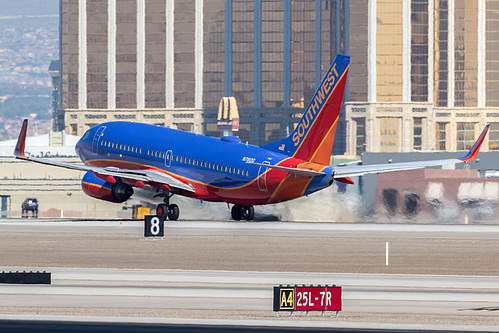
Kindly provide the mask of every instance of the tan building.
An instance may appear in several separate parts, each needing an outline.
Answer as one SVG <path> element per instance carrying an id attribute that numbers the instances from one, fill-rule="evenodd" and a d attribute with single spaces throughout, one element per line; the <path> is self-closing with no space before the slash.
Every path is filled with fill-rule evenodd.
<path id="1" fill-rule="evenodd" d="M 499 54 L 497 46 L 499 42 L 499 1 L 493 0 L 468 1 L 464 0 L 373 0 L 359 5 L 359 12 L 366 12 L 367 16 L 359 15 L 356 20 L 361 28 L 354 32 L 354 27 L 350 29 L 352 66 L 365 60 L 367 70 L 358 78 L 350 77 L 350 102 L 346 103 L 347 139 L 347 154 L 360 155 L 363 151 L 376 152 L 406 152 L 422 150 L 435 150 L 458 151 L 469 149 L 486 123 L 491 123 L 490 133 L 487 137 L 483 150 L 499 150 L 499 98 L 497 92 L 499 77 Z M 367 36 L 366 48 L 352 48 L 354 36 Z M 352 84 L 354 79 L 361 79 L 365 84 Z"/>
<path id="2" fill-rule="evenodd" d="M 242 140 L 257 144 L 263 144 L 285 136 L 288 131 L 292 131 L 323 75 L 338 52 L 348 53 L 348 0 L 288 0 L 280 1 L 258 0 L 74 0 L 61 0 L 61 82 L 62 107 L 58 112 L 58 128 L 70 134 L 81 135 L 91 126 L 107 121 L 126 120 L 156 124 L 184 130 L 219 136 L 216 124 L 219 103 L 223 96 L 236 98 L 240 115 L 240 129 L 237 134 Z M 345 126 L 342 118 L 338 130 L 341 138 L 338 151 L 343 153 L 345 144 Z"/>

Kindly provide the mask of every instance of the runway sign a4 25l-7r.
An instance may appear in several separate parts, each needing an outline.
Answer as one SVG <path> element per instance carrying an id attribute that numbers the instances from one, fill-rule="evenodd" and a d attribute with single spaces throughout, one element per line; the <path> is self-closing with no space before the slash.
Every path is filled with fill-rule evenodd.
<path id="1" fill-rule="evenodd" d="M 280 311 L 341 311 L 342 304 L 341 299 L 341 287 L 335 286 L 280 286 L 278 287 L 274 287 L 274 305 L 273 310 L 277 312 Z"/>

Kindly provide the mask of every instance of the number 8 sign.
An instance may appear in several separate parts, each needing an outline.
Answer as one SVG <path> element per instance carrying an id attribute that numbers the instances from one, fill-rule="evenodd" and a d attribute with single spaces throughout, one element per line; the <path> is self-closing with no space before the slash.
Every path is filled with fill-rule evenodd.
<path id="1" fill-rule="evenodd" d="M 145 218 L 144 237 L 163 237 L 164 235 L 164 222 L 165 218 L 164 216 L 148 215 Z"/>

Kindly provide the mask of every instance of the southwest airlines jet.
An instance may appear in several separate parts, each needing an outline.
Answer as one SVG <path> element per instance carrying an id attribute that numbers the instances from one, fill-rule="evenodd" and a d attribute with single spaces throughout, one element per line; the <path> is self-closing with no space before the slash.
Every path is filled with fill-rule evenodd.
<path id="1" fill-rule="evenodd" d="M 136 195 L 162 202 L 157 207 L 157 215 L 163 215 L 171 220 L 177 220 L 179 216 L 179 206 L 170 203 L 170 196 L 179 195 L 208 201 L 232 203 L 231 215 L 234 220 L 252 220 L 254 216 L 254 206 L 279 203 L 313 193 L 331 186 L 334 181 L 353 184 L 350 177 L 374 173 L 415 169 L 457 163 L 467 163 L 475 158 L 488 130 L 488 124 L 468 154 L 462 158 L 416 162 L 336 167 L 329 166 L 350 60 L 348 56 L 338 55 L 327 72 L 301 119 L 289 137 L 260 147 L 241 142 L 239 138 L 232 136 L 216 138 L 153 125 L 129 122 L 109 122 L 98 125 L 88 130 L 74 148 L 84 164 L 73 164 L 30 157 L 24 152 L 28 120 L 24 120 L 14 154 L 17 158 L 86 172 L 82 180 L 83 191 L 91 197 L 112 202 L 121 203 Z"/>

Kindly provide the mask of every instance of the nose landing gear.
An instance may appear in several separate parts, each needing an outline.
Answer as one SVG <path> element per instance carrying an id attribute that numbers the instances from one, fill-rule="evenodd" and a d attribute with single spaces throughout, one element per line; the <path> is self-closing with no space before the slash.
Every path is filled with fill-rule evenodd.
<path id="1" fill-rule="evenodd" d="M 245 206 L 236 204 L 235 206 L 234 204 L 231 210 L 231 216 L 234 220 L 238 221 L 243 219 L 248 221 L 253 220 L 254 216 L 254 207 L 252 206 Z"/>

